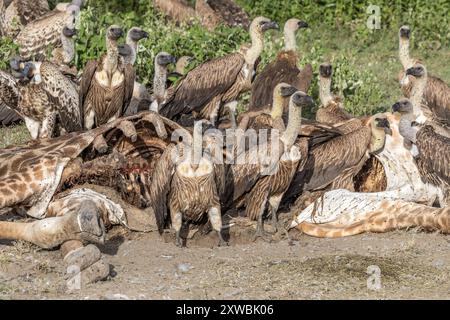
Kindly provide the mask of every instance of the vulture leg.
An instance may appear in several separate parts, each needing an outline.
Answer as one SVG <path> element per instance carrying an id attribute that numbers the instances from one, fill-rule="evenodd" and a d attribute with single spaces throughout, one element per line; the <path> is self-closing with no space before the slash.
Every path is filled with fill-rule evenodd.
<path id="1" fill-rule="evenodd" d="M 53 136 L 56 125 L 56 113 L 52 113 L 45 118 L 44 119 L 41 125 L 41 126 L 39 134 L 39 138 L 50 138 Z"/>
<path id="2" fill-rule="evenodd" d="M 25 116 L 24 119 L 26 126 L 33 140 L 38 138 L 41 125 L 41 123 L 37 121 L 32 119 Z"/>
<path id="3" fill-rule="evenodd" d="M 221 210 L 217 207 L 213 207 L 209 209 L 208 213 L 209 219 L 213 228 L 217 233 L 219 238 L 219 246 L 227 246 L 228 244 L 224 239 L 221 232 L 222 228 Z"/>
<path id="4" fill-rule="evenodd" d="M 237 101 L 233 101 L 231 102 L 226 104 L 225 107 L 228 108 L 229 114 L 230 119 L 232 127 L 234 130 L 237 126 L 236 115 L 236 111 L 238 102 Z"/>
<path id="5" fill-rule="evenodd" d="M 272 241 L 272 237 L 265 232 L 264 227 L 264 214 L 266 210 L 267 202 L 267 197 L 265 196 L 263 201 L 260 204 L 258 208 L 257 223 L 256 232 L 253 240 L 255 241 L 259 238 L 261 238 L 265 241 L 270 242 Z"/>
<path id="6" fill-rule="evenodd" d="M 274 196 L 270 197 L 269 202 L 270 211 L 272 216 L 272 220 L 271 220 L 275 233 L 277 233 L 278 229 L 278 219 L 277 214 L 279 206 L 281 202 L 282 196 L 277 195 L 279 196 Z"/>
<path id="7" fill-rule="evenodd" d="M 176 232 L 176 246 L 181 247 L 183 246 L 183 241 L 181 237 L 182 221 L 182 214 L 181 212 L 178 212 L 174 213 L 171 219 L 172 221 L 172 225 Z"/>
<path id="8" fill-rule="evenodd" d="M 95 204 L 90 201 L 84 201 L 76 212 L 72 212 L 63 216 L 47 218 L 42 220 L 36 221 L 30 223 L 12 222 L 0 222 L 0 239 L 21 240 L 29 242 L 46 249 L 54 248 L 69 240 L 79 240 L 103 243 L 104 239 L 104 227 Z"/>
<path id="9" fill-rule="evenodd" d="M 95 121 L 95 112 L 92 110 L 91 110 L 85 115 L 84 120 L 85 128 L 88 130 L 92 129 L 94 127 Z"/>

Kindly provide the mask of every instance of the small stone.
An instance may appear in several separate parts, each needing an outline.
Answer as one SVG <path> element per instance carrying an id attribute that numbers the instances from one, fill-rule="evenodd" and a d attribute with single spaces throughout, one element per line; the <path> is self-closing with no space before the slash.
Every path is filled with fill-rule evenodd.
<path id="1" fill-rule="evenodd" d="M 192 269 L 193 267 L 193 266 L 187 263 L 182 263 L 177 265 L 177 269 L 181 272 L 185 273 Z"/>

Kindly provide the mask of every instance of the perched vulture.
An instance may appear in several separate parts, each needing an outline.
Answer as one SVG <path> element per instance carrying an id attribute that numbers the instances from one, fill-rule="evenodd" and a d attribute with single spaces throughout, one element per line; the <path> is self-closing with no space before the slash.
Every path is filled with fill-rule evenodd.
<path id="1" fill-rule="evenodd" d="M 301 70 L 297 67 L 298 59 L 296 37 L 296 30 L 308 27 L 308 23 L 295 19 L 289 19 L 284 26 L 285 49 L 279 53 L 277 58 L 266 66 L 262 72 L 257 75 L 252 86 L 249 111 L 253 111 L 263 109 L 272 103 L 272 96 L 273 90 L 277 84 L 284 82 L 289 84 L 304 92 L 308 92 L 312 78 L 312 67 L 309 63 Z M 287 110 L 287 102 L 285 105 L 285 113 Z"/>
<path id="2" fill-rule="evenodd" d="M 349 133 L 334 138 L 314 147 L 310 148 L 307 160 L 305 165 L 297 171 L 287 192 L 285 198 L 296 198 L 304 192 L 308 192 L 319 191 L 331 188 L 334 189 L 343 188 L 353 191 L 353 178 L 360 170 L 369 157 L 369 153 L 373 153 L 383 148 L 386 137 L 386 133 L 391 134 L 389 123 L 384 115 L 375 115 L 365 120 L 365 125 Z"/>
<path id="3" fill-rule="evenodd" d="M 114 25 L 109 27 L 106 33 L 106 39 L 107 53 L 98 60 L 89 61 L 84 69 L 80 84 L 80 102 L 82 106 L 84 117 L 84 127 L 88 129 L 104 124 L 120 117 L 128 106 L 131 100 L 134 88 L 135 78 L 135 73 L 132 64 L 125 64 L 124 60 L 119 55 L 117 42 L 123 34 L 123 30 L 119 27 Z"/>
<path id="4" fill-rule="evenodd" d="M 165 102 L 167 95 L 167 83 L 168 69 L 168 65 L 175 64 L 176 58 L 169 54 L 165 52 L 159 52 L 155 58 L 154 64 L 155 72 L 153 80 L 153 91 L 152 102 L 150 108 L 150 110 L 157 112 L 159 111 L 159 106 Z"/>
<path id="5" fill-rule="evenodd" d="M 195 10 L 198 17 L 199 16 L 203 26 L 205 26 L 208 30 L 212 30 L 220 24 L 224 24 L 230 27 L 240 26 L 246 29 L 249 27 L 250 23 L 249 17 L 240 6 L 236 4 L 234 0 L 196 0 Z"/>
<path id="6" fill-rule="evenodd" d="M 353 118 L 352 115 L 345 111 L 343 104 L 339 96 L 335 96 L 331 94 L 331 88 L 332 66 L 329 64 L 321 64 L 319 68 L 319 93 L 321 104 L 316 114 L 316 120 L 322 123 L 333 125 L 347 121 Z"/>
<path id="7" fill-rule="evenodd" d="M 264 17 L 259 17 L 254 19 L 250 27 L 250 32 L 253 45 L 249 48 L 244 48 L 239 52 L 233 53 L 207 62 L 200 65 L 187 73 L 185 77 L 179 81 L 175 87 L 169 88 L 166 101 L 160 108 L 160 114 L 170 119 L 174 119 L 184 114 L 194 113 L 199 118 L 205 118 L 210 120 L 214 124 L 222 108 L 225 104 L 229 108 L 232 116 L 232 120 L 235 124 L 234 113 L 237 104 L 237 100 L 240 94 L 251 89 L 251 84 L 256 63 L 264 47 L 263 33 L 270 29 L 275 29 L 279 26 L 274 22 Z"/>
<path id="8" fill-rule="evenodd" d="M 393 112 L 399 112 L 401 115 L 399 127 L 400 134 L 411 144 L 411 152 L 414 157 L 418 169 L 424 182 L 429 183 L 441 189 L 441 195 L 439 200 L 442 207 L 450 205 L 450 138 L 438 134 L 432 126 L 428 125 L 413 125 L 416 118 L 414 111 L 414 107 L 412 102 L 407 99 L 402 99 L 394 104 L 392 108 Z"/>
<path id="9" fill-rule="evenodd" d="M 156 8 L 160 11 L 166 16 L 177 23 L 189 23 L 193 21 L 196 17 L 195 10 L 189 6 L 186 0 L 154 0 L 154 4 Z"/>
<path id="10" fill-rule="evenodd" d="M 49 47 L 56 47 L 61 46 L 61 40 L 63 29 L 66 27 L 73 30 L 80 12 L 80 7 L 83 1 L 81 0 L 73 0 L 71 4 L 66 7 L 65 11 L 60 11 L 56 9 L 26 25 L 17 36 L 16 41 L 19 46 L 20 56 L 27 60 L 39 55 L 45 55 Z"/>
<path id="11" fill-rule="evenodd" d="M 308 156 L 295 144 L 301 124 L 301 111 L 303 107 L 309 107 L 313 103 L 312 98 L 299 91 L 290 97 L 288 124 L 285 130 L 281 132 L 278 141 L 273 138 L 265 143 L 260 141 L 257 145 L 251 146 L 241 154 L 237 149 L 237 158 L 242 156 L 243 161 L 232 164 L 231 168 L 227 171 L 224 203 L 240 203 L 246 206 L 246 215 L 253 220 L 258 220 L 256 236 L 265 238 L 263 223 L 267 205 L 273 222 L 276 226 L 278 207 L 285 192 L 288 188 L 301 160 Z M 261 147 L 265 147 L 268 159 L 262 161 L 259 152 Z M 240 198 L 244 199 L 243 204 Z"/>
<path id="12" fill-rule="evenodd" d="M 216 176 L 217 172 L 207 149 L 203 154 L 201 122 L 196 122 L 193 138 L 188 131 L 184 132 L 189 140 L 177 145 L 172 144 L 167 147 L 155 167 L 150 189 L 154 211 L 157 216 L 158 228 L 161 233 L 163 229 L 170 210 L 171 225 L 176 230 L 176 246 L 182 246 L 181 230 L 184 223 L 189 222 L 200 223 L 206 213 L 214 230 L 218 233 L 220 241 L 219 245 L 226 244 L 221 233 L 222 225 L 220 200 L 216 183 L 217 179 L 223 179 Z"/>
<path id="13" fill-rule="evenodd" d="M 194 58 L 189 56 L 182 56 L 177 60 L 174 71 L 168 74 L 167 79 L 166 88 L 168 88 L 172 86 L 175 81 L 171 80 L 174 78 L 179 79 L 183 77 L 186 73 L 186 71 L 189 65 Z"/>
<path id="14" fill-rule="evenodd" d="M 421 96 L 422 112 L 418 109 L 414 109 L 414 113 L 419 117 L 416 121 L 423 123 L 426 119 L 437 122 L 447 127 L 450 127 L 450 86 L 437 77 L 428 74 L 424 65 L 418 60 L 410 57 L 410 39 L 411 31 L 408 26 L 402 26 L 399 31 L 399 56 L 403 69 L 399 74 L 399 80 L 404 96 L 414 101 L 412 105 L 417 105 L 415 96 Z M 422 70 L 417 69 L 417 77 L 411 74 L 407 74 L 407 70 L 414 67 L 422 67 Z M 422 79 L 421 84 L 416 86 L 415 83 L 418 77 Z"/>
<path id="15" fill-rule="evenodd" d="M 44 15 L 50 11 L 47 0 L 0 0 L 0 36 L 7 36 L 13 38 L 15 38 L 20 31 L 22 27 L 30 23 Z"/>

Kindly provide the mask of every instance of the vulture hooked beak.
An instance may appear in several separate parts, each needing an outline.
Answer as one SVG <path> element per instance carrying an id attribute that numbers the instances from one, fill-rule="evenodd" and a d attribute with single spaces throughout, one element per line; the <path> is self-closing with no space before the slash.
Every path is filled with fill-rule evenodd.
<path id="1" fill-rule="evenodd" d="M 406 75 L 411 75 L 415 77 L 419 77 L 422 76 L 423 69 L 420 67 L 412 67 L 406 70 Z"/>
<path id="2" fill-rule="evenodd" d="M 149 38 L 149 34 L 145 31 L 141 30 L 140 33 L 140 39 L 145 39 L 143 38 L 147 39 Z"/>
<path id="3" fill-rule="evenodd" d="M 309 26 L 307 22 L 303 21 L 299 21 L 298 23 L 298 27 L 301 28 L 309 28 Z"/>
<path id="4" fill-rule="evenodd" d="M 74 28 L 72 28 L 64 27 L 63 32 L 64 36 L 68 37 L 69 38 L 70 38 L 76 35 L 77 34 L 77 30 Z"/>
<path id="5" fill-rule="evenodd" d="M 393 113 L 398 112 L 400 112 L 401 108 L 401 106 L 399 102 L 397 102 L 393 105 L 392 106 L 392 111 Z"/>
<path id="6" fill-rule="evenodd" d="M 279 26 L 277 22 L 273 21 L 267 21 L 269 22 L 265 22 L 262 26 L 262 31 L 266 31 L 272 29 L 278 30 L 279 28 Z"/>
<path id="7" fill-rule="evenodd" d="M 292 95 L 299 90 L 293 86 L 285 86 L 281 88 L 280 92 L 282 97 L 288 97 Z"/>
<path id="8" fill-rule="evenodd" d="M 322 77 L 327 78 L 331 77 L 332 73 L 332 66 L 329 64 L 321 64 L 319 68 L 319 72 Z"/>
<path id="9" fill-rule="evenodd" d="M 405 26 L 400 28 L 400 36 L 403 38 L 408 39 L 410 38 L 411 30 L 409 29 L 410 28 Z"/>
<path id="10" fill-rule="evenodd" d="M 308 107 L 314 105 L 314 101 L 313 101 L 312 97 L 311 97 L 300 91 L 298 91 L 291 97 L 292 101 L 296 106 L 301 107 Z"/>
<path id="11" fill-rule="evenodd" d="M 390 127 L 390 124 L 387 118 L 376 118 L 377 123 L 377 127 L 382 128 L 384 128 L 385 133 L 391 135 L 392 137 L 392 131 Z"/>
<path id="12" fill-rule="evenodd" d="M 117 40 L 123 36 L 123 32 L 122 28 L 116 27 L 114 27 L 110 29 L 110 36 L 113 40 Z"/>

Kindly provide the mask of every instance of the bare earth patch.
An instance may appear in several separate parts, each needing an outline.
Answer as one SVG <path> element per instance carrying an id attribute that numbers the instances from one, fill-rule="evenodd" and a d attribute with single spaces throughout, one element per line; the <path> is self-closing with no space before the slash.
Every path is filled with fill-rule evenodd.
<path id="1" fill-rule="evenodd" d="M 291 241 L 283 240 L 276 243 L 237 241 L 232 237 L 229 247 L 211 247 L 218 242 L 213 235 L 195 237 L 187 242 L 188 248 L 176 248 L 171 237 L 161 237 L 156 233 L 133 233 L 117 226 L 109 232 L 107 242 L 101 249 L 107 262 L 111 265 L 112 274 L 109 279 L 72 292 L 68 292 L 64 276 L 64 270 L 59 251 L 46 251 L 21 243 L 0 242 L 0 298 L 44 299 L 48 298 L 67 299 L 292 299 L 366 299 L 370 298 L 383 299 L 417 298 L 450 299 L 450 240 L 448 236 L 411 231 L 401 231 L 382 234 L 366 234 L 342 239 L 318 239 L 298 234 L 297 230 L 290 233 Z M 369 266 L 377 266 L 381 272 L 381 289 L 369 290 L 367 284 Z"/>

